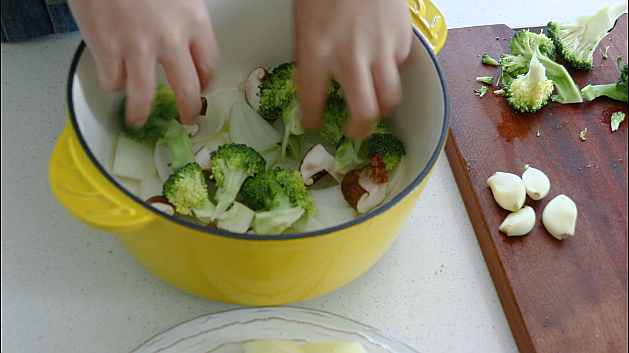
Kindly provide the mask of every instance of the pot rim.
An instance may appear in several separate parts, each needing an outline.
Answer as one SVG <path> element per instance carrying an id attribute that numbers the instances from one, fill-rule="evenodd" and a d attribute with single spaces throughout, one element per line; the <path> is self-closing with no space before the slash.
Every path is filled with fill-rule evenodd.
<path id="1" fill-rule="evenodd" d="M 332 227 L 310 232 L 283 234 L 271 237 L 252 234 L 241 234 L 215 228 L 211 228 L 195 224 L 185 220 L 163 213 L 151 206 L 129 191 L 110 174 L 97 159 L 89 148 L 79 128 L 74 109 L 73 94 L 73 82 L 80 59 L 86 47 L 86 43 L 82 40 L 75 53 L 70 67 L 67 86 L 67 100 L 70 120 L 78 140 L 86 154 L 101 174 L 120 191 L 135 201 L 142 207 L 158 216 L 186 227 L 209 234 L 237 239 L 263 241 L 274 241 L 307 238 L 329 234 L 352 227 L 375 217 L 389 210 L 399 203 L 416 189 L 426 178 L 435 165 L 441 151 L 444 147 L 448 132 L 450 116 L 450 109 L 449 92 L 443 71 L 435 53 L 426 39 L 413 26 L 413 32 L 427 51 L 435 67 L 441 84 L 444 101 L 444 117 L 439 140 L 435 149 L 432 153 L 426 166 L 408 186 L 386 204 L 371 212 L 361 215 L 349 222 Z"/>

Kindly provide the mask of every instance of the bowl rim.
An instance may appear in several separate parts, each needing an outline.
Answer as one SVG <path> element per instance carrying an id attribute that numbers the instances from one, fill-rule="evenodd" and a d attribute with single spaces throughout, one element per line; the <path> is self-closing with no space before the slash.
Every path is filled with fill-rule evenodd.
<path id="1" fill-rule="evenodd" d="M 214 235 L 236 239 L 262 241 L 275 241 L 306 238 L 322 236 L 352 227 L 375 217 L 394 207 L 410 194 L 423 182 L 434 167 L 445 144 L 449 129 L 450 109 L 449 91 L 444 73 L 435 53 L 426 39 L 416 28 L 412 27 L 413 32 L 427 51 L 434 65 L 441 84 L 444 101 L 444 116 L 439 140 L 426 165 L 416 178 L 403 190 L 384 205 L 371 212 L 359 216 L 349 222 L 315 231 L 299 233 L 290 233 L 273 236 L 262 236 L 254 234 L 242 234 L 216 228 L 205 227 L 161 212 L 148 204 L 129 191 L 110 174 L 92 153 L 80 130 L 74 109 L 73 93 L 75 77 L 79 62 L 86 47 L 84 39 L 80 42 L 73 57 L 68 76 L 66 95 L 70 120 L 78 140 L 89 159 L 107 181 L 111 183 L 120 191 L 150 212 L 157 216 L 195 230 Z"/>

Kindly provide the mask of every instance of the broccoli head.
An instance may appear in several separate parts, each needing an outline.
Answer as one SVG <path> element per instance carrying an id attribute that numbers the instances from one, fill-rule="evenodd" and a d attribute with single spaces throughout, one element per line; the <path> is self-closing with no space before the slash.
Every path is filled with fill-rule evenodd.
<path id="1" fill-rule="evenodd" d="M 509 46 L 513 55 L 519 55 L 529 60 L 536 54 L 539 61 L 545 68 L 548 79 L 552 80 L 557 92 L 556 96 L 550 97 L 555 101 L 562 103 L 581 103 L 583 100 L 580 90 L 564 66 L 554 61 L 556 56 L 555 47 L 552 41 L 542 33 L 538 34 L 533 33 L 526 29 L 517 32 L 509 41 Z"/>
<path id="2" fill-rule="evenodd" d="M 242 185 L 246 179 L 265 170 L 266 162 L 262 156 L 255 150 L 243 144 L 238 144 L 233 143 L 220 146 L 216 150 L 211 153 L 211 157 L 212 177 L 215 181 L 217 188 L 215 199 L 217 201 L 215 217 L 228 209 L 233 203 Z"/>
<path id="3" fill-rule="evenodd" d="M 523 56 L 518 56 L 510 54 L 502 54 L 500 58 L 499 65 L 501 69 L 499 84 L 504 84 L 509 82 L 513 79 L 520 75 L 527 73 L 530 60 Z"/>
<path id="4" fill-rule="evenodd" d="M 328 95 L 324 113 L 324 122 L 323 126 L 319 131 L 319 133 L 324 139 L 332 144 L 336 144 L 340 141 L 344 134 L 344 129 L 349 117 L 349 113 L 348 108 L 344 99 L 336 94 Z"/>
<path id="5" fill-rule="evenodd" d="M 600 85 L 588 85 L 581 90 L 583 97 L 590 101 L 602 96 L 606 96 L 612 99 L 625 102 L 628 102 L 628 88 L 627 84 L 628 74 L 628 64 L 626 63 L 623 68 L 621 62 L 622 58 L 618 58 L 617 63 L 621 73 L 619 77 L 615 83 L 604 84 Z"/>
<path id="6" fill-rule="evenodd" d="M 213 203 L 209 200 L 209 196 L 207 186 L 202 168 L 196 163 L 189 163 L 179 169 L 167 179 L 163 186 L 163 196 L 174 206 L 177 213 L 184 215 L 190 215 L 194 212 L 197 217 L 207 222 L 210 221 L 215 210 Z"/>
<path id="7" fill-rule="evenodd" d="M 537 58 L 537 54 L 534 54 L 530 62 L 529 69 L 526 75 L 520 75 L 516 78 L 505 84 L 504 89 L 505 95 L 509 104 L 515 109 L 520 112 L 534 112 L 540 109 L 547 104 L 550 97 L 554 89 L 553 81 L 547 79 L 545 75 L 545 67 L 541 64 Z"/>
<path id="8" fill-rule="evenodd" d="M 129 137 L 139 142 L 148 141 L 155 141 L 159 145 L 165 145 L 170 149 L 173 159 L 170 166 L 173 170 L 177 170 L 187 164 L 195 161 L 192 143 L 185 128 L 177 121 L 178 113 L 178 109 L 173 90 L 165 85 L 158 85 L 155 96 L 151 113 L 147 121 L 143 126 L 138 128 L 130 127 L 126 122 L 125 105 L 126 107 L 126 96 L 123 102 L 120 115 L 122 126 L 122 131 Z"/>
<path id="9" fill-rule="evenodd" d="M 314 200 L 305 187 L 302 175 L 297 171 L 277 168 L 265 170 L 246 180 L 242 187 L 241 192 L 245 203 L 251 208 L 258 211 L 254 217 L 253 228 L 256 234 L 276 235 L 282 232 L 300 218 L 314 216 L 318 211 Z"/>
<path id="10" fill-rule="evenodd" d="M 389 133 L 385 134 L 372 134 L 367 141 L 368 154 L 370 157 L 378 153 L 382 158 L 385 164 L 387 170 L 391 170 L 400 162 L 402 157 L 406 154 L 403 142 L 395 136 Z"/>
<path id="11" fill-rule="evenodd" d="M 269 75 L 259 86 L 260 107 L 258 112 L 262 117 L 273 118 L 280 117 L 283 111 L 297 95 L 297 88 L 295 78 L 296 67 L 295 62 L 290 62 L 278 65 L 271 71 Z"/>
<path id="12" fill-rule="evenodd" d="M 617 6 L 605 5 L 593 14 L 580 16 L 569 20 L 565 23 L 549 22 L 547 26 L 548 30 L 548 37 L 552 39 L 558 51 L 560 57 L 570 66 L 579 70 L 590 70 L 593 66 L 593 55 L 599 43 L 613 27 L 617 18 L 628 9 L 626 2 Z"/>

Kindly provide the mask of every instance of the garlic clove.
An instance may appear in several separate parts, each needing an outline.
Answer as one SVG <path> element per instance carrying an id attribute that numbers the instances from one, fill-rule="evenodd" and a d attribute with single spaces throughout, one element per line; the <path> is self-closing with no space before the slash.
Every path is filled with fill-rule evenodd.
<path id="1" fill-rule="evenodd" d="M 535 223 L 536 217 L 534 209 L 528 206 L 523 206 L 521 209 L 508 215 L 500 226 L 499 230 L 504 233 L 508 236 L 519 236 L 528 234 L 533 228 Z"/>
<path id="2" fill-rule="evenodd" d="M 511 173 L 497 172 L 489 178 L 487 182 L 492 191 L 494 198 L 500 207 L 513 212 L 519 210 L 523 205 L 526 198 L 526 192 L 524 184 L 521 178 L 517 175 Z"/>
<path id="3" fill-rule="evenodd" d="M 547 231 L 554 237 L 559 240 L 562 240 L 574 235 L 575 231 L 577 216 L 577 208 L 575 203 L 568 197 L 562 194 L 561 194 L 550 201 L 543 210 L 542 217 L 542 221 Z"/>
<path id="4" fill-rule="evenodd" d="M 550 183 L 549 179 L 546 174 L 536 168 L 528 167 L 523 173 L 521 178 L 524 183 L 527 195 L 534 200 L 540 200 L 545 197 L 548 193 L 550 188 Z"/>

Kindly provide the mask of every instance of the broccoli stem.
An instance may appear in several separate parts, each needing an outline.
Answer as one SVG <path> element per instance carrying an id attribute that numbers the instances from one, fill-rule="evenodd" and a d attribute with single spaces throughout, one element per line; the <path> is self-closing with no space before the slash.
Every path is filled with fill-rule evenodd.
<path id="1" fill-rule="evenodd" d="M 156 143 L 160 145 L 165 145 L 170 149 L 173 161 L 169 166 L 175 171 L 189 163 L 195 162 L 194 152 L 193 150 L 192 143 L 185 128 L 181 125 L 174 118 L 166 122 L 164 127 L 166 131 L 164 135 Z"/>
<path id="2" fill-rule="evenodd" d="M 216 211 L 216 207 L 209 199 L 205 199 L 198 207 L 192 209 L 192 210 L 197 218 L 202 221 L 207 222 L 213 221 L 215 212 Z"/>
<path id="3" fill-rule="evenodd" d="M 226 170 L 223 183 L 223 186 L 218 188 L 215 197 L 217 203 L 213 218 L 215 218 L 222 213 L 226 211 L 229 206 L 233 203 L 243 183 L 250 176 L 243 170 L 234 170 L 232 171 Z"/>
<path id="4" fill-rule="evenodd" d="M 583 96 L 586 100 L 591 101 L 597 98 L 602 96 L 606 96 L 612 99 L 620 101 L 627 102 L 628 100 L 628 94 L 619 90 L 616 83 L 610 83 L 612 84 L 594 85 L 589 85 L 583 88 L 581 92 Z"/>
<path id="5" fill-rule="evenodd" d="M 544 55 L 537 48 L 538 59 L 546 69 L 546 75 L 554 84 L 558 94 L 553 99 L 554 101 L 565 104 L 574 103 L 580 103 L 584 101 L 580 90 L 564 66 L 550 59 Z"/>
<path id="6" fill-rule="evenodd" d="M 275 210 L 258 212 L 255 215 L 252 226 L 256 234 L 265 235 L 276 235 L 280 234 L 298 220 L 304 213 L 304 209 L 301 207 L 294 207 L 292 208 Z"/>

